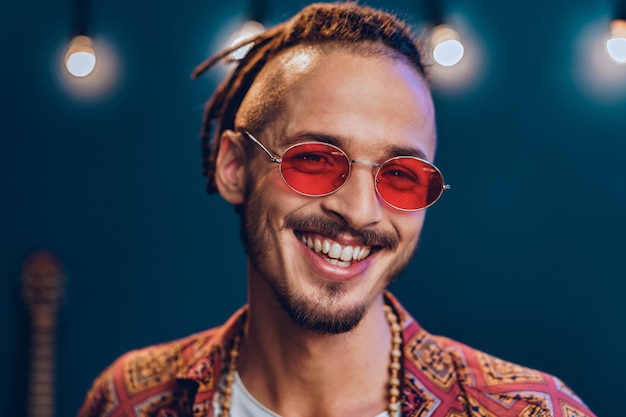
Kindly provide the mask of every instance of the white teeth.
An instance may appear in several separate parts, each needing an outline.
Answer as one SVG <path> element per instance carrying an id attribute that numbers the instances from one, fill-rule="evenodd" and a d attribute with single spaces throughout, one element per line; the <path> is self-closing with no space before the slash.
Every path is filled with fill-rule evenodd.
<path id="1" fill-rule="evenodd" d="M 351 265 L 351 263 L 349 262 L 342 261 L 338 259 L 328 258 L 328 262 L 334 265 L 335 265 L 343 267 L 347 267 Z"/>
<path id="2" fill-rule="evenodd" d="M 330 258 L 334 258 L 338 259 L 340 256 L 342 252 L 342 246 L 335 242 L 331 245 L 330 250 L 328 253 L 328 255 Z"/>
<path id="3" fill-rule="evenodd" d="M 359 261 L 364 259 L 371 253 L 371 248 L 355 246 L 343 246 L 339 243 L 330 241 L 326 239 L 321 240 L 310 236 L 300 235 L 300 240 L 310 249 L 318 253 L 323 253 L 327 255 L 329 262 L 335 265 L 345 266 L 349 266 L 351 261 Z"/>
<path id="4" fill-rule="evenodd" d="M 351 246 L 347 246 L 343 248 L 341 252 L 340 259 L 343 261 L 349 261 L 352 259 L 353 253 L 353 249 Z"/>

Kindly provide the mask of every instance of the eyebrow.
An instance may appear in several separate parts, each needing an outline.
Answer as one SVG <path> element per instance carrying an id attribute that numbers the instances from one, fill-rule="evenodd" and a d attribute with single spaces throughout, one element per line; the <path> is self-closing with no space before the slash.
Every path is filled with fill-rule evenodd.
<path id="1" fill-rule="evenodd" d="M 299 132 L 295 134 L 287 137 L 278 144 L 283 150 L 292 145 L 304 141 L 316 141 L 330 144 L 345 150 L 345 141 L 333 136 L 315 132 Z M 410 156 L 419 158 L 428 161 L 428 159 L 424 151 L 418 148 L 407 146 L 389 145 L 384 148 L 385 155 L 389 158 L 401 156 Z"/>
<path id="2" fill-rule="evenodd" d="M 343 149 L 342 146 L 344 143 L 339 139 L 335 137 L 328 135 L 320 133 L 312 132 L 299 132 L 295 134 L 285 138 L 279 142 L 278 146 L 282 148 L 286 148 L 294 144 L 305 141 L 314 141 L 327 143 L 338 147 Z"/>
<path id="3" fill-rule="evenodd" d="M 393 145 L 386 148 L 386 153 L 392 157 L 405 156 L 411 156 L 419 158 L 428 161 L 426 154 L 421 150 L 417 148 L 412 147 L 394 146 Z"/>

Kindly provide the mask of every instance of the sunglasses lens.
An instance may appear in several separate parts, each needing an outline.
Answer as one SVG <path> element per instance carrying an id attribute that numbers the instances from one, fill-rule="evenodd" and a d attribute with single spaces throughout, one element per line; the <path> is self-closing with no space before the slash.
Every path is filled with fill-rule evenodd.
<path id="1" fill-rule="evenodd" d="M 411 157 L 398 157 L 385 162 L 378 171 L 376 178 L 376 187 L 381 197 L 391 205 L 402 210 L 418 210 L 430 206 L 440 197 L 444 187 L 442 175 L 434 166 L 422 160 Z"/>
<path id="2" fill-rule="evenodd" d="M 283 156 L 280 166 L 280 172 L 286 184 L 294 190 L 302 194 L 312 196 L 319 196 L 331 193 L 340 187 L 347 179 L 350 167 L 349 161 L 343 152 L 333 146 L 322 143 L 302 143 L 288 149 Z"/>
<path id="3" fill-rule="evenodd" d="M 284 153 L 280 167 L 280 173 L 286 184 L 295 191 L 304 195 L 313 196 L 321 196 L 329 194 L 335 191 L 344 184 L 348 177 L 350 170 L 350 162 L 347 156 L 340 149 L 328 144 L 316 142 L 299 144 L 290 148 Z M 376 175 L 376 188 L 379 194 L 387 203 L 396 208 L 409 211 L 423 209 L 433 204 L 442 194 L 444 188 L 443 177 L 436 167 L 425 161 L 412 157 L 396 157 L 385 162 L 379 169 Z"/>

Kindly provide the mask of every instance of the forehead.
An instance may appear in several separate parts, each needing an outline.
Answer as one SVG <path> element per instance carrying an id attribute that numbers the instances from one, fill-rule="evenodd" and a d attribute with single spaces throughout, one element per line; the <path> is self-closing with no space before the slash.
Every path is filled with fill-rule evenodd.
<path id="1" fill-rule="evenodd" d="M 343 48 L 324 50 L 312 48 L 296 48 L 279 58 L 285 77 L 285 101 L 282 113 L 273 128 L 275 145 L 281 146 L 299 136 L 315 134 L 333 138 L 355 157 L 376 157 L 387 149 L 398 148 L 415 149 L 431 160 L 435 157 L 435 122 L 434 109 L 429 88 L 423 78 L 411 64 L 402 58 L 391 57 L 389 53 L 374 53 L 364 54 Z"/>

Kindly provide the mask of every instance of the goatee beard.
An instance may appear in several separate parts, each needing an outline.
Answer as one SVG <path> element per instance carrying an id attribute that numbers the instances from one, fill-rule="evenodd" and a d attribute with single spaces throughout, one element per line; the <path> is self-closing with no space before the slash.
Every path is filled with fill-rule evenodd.
<path id="1" fill-rule="evenodd" d="M 328 284 L 323 287 L 322 292 L 316 299 L 312 300 L 298 294 L 283 285 L 274 283 L 272 289 L 279 304 L 292 320 L 302 328 L 322 335 L 333 335 L 345 333 L 354 329 L 361 322 L 366 310 L 366 305 L 361 303 L 337 309 L 334 302 L 343 294 L 342 285 L 338 283 Z"/>
<path id="2" fill-rule="evenodd" d="M 270 236 L 268 236 L 269 227 L 263 215 L 262 193 L 257 190 L 247 193 L 244 205 L 239 207 L 241 219 L 240 236 L 250 262 L 268 284 L 274 294 L 276 301 L 292 320 L 303 329 L 324 335 L 335 335 L 351 331 L 359 324 L 364 316 L 368 306 L 364 300 L 348 305 L 341 305 L 340 301 L 345 293 L 347 284 L 339 282 L 320 284 L 317 294 L 313 297 L 301 293 L 295 288 L 288 285 L 286 281 L 275 275 L 280 271 L 268 271 L 264 266 L 264 261 L 273 247 Z M 346 233 L 364 245 L 394 250 L 398 247 L 399 239 L 393 234 L 369 230 L 355 230 L 336 220 L 318 216 L 303 217 L 290 214 L 285 218 L 285 228 L 314 231 L 331 237 Z M 409 257 L 396 264 L 389 272 L 384 286 L 391 284 L 408 267 Z"/>

